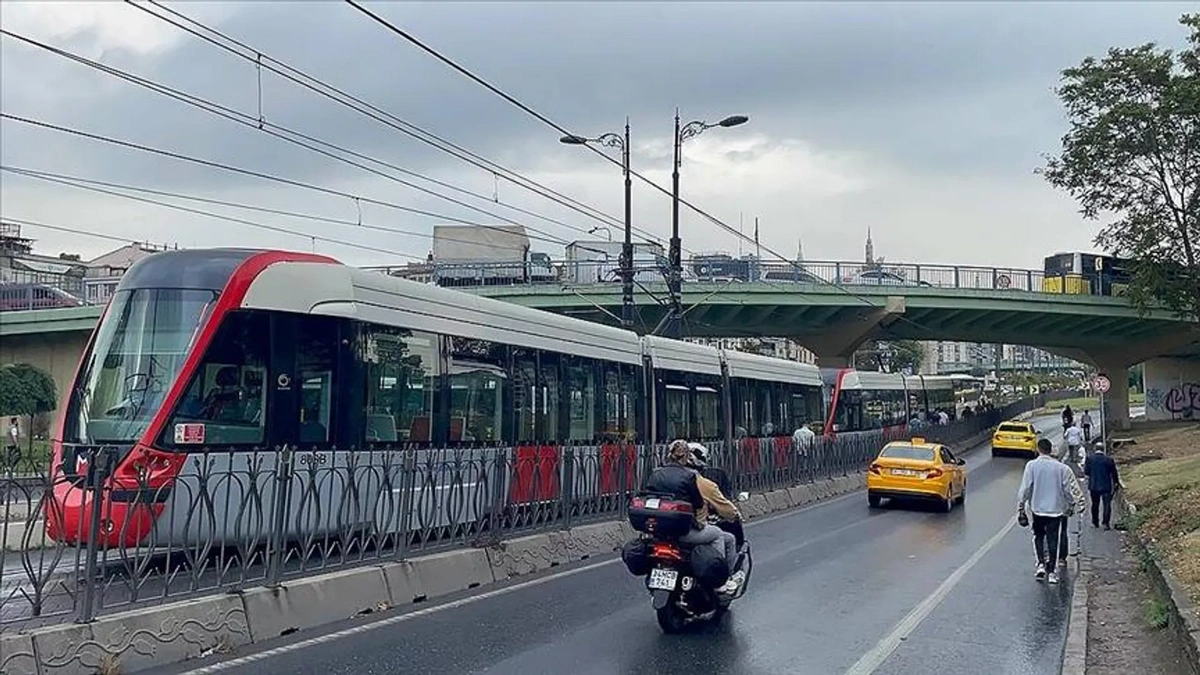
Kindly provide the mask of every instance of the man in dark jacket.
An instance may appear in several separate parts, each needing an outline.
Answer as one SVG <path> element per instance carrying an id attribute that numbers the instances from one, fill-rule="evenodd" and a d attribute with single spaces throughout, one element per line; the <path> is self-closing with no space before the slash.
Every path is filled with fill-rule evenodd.
<path id="1" fill-rule="evenodd" d="M 1096 443 L 1095 452 L 1085 460 L 1083 471 L 1086 477 L 1091 499 L 1091 518 L 1094 527 L 1099 527 L 1101 523 L 1100 514 L 1101 503 L 1103 507 L 1103 526 L 1105 530 L 1111 529 L 1110 525 L 1111 515 L 1111 505 L 1113 494 L 1116 488 L 1120 486 L 1120 479 L 1115 461 L 1105 453 L 1103 443 Z"/>

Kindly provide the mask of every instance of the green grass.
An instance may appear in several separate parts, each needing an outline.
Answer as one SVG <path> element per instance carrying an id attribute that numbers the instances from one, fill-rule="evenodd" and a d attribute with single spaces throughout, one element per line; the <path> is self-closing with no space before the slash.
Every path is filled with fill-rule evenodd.
<path id="1" fill-rule="evenodd" d="M 1060 413 L 1068 405 L 1078 414 L 1085 410 L 1092 411 L 1093 415 L 1099 408 L 1099 398 L 1079 397 L 1052 402 L 1034 414 Z M 1129 406 L 1140 406 L 1145 404 L 1145 395 L 1141 393 L 1130 393 L 1129 400 Z"/>
<path id="2" fill-rule="evenodd" d="M 1166 603 L 1161 599 L 1157 597 L 1153 597 L 1146 603 L 1145 610 L 1145 620 L 1150 627 L 1155 630 L 1160 630 L 1169 626 L 1170 616 L 1170 612 Z"/>
<path id="3" fill-rule="evenodd" d="M 9 467 L 8 462 L 12 461 L 6 451 L 4 455 L 5 470 L 12 470 L 17 474 L 33 473 L 43 471 L 49 467 L 51 456 L 51 447 L 49 441 L 43 440 L 35 440 L 31 442 L 25 439 L 20 446 L 20 452 L 15 466 Z M 0 450 L 5 450 L 1 446 Z"/>

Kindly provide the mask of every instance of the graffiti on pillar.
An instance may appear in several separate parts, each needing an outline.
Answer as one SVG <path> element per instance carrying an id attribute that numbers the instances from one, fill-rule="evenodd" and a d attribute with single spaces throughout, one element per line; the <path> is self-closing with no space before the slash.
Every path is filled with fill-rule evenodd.
<path id="1" fill-rule="evenodd" d="M 1155 388 L 1147 391 L 1146 403 L 1148 408 L 1164 412 L 1176 418 L 1189 419 L 1200 419 L 1200 383 L 1194 382 L 1189 382 L 1163 390 Z"/>

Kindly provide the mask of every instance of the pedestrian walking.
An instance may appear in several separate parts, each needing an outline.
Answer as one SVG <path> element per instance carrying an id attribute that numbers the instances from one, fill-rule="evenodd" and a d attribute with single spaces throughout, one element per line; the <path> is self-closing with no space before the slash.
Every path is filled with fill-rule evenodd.
<path id="1" fill-rule="evenodd" d="M 21 432 L 18 417 L 11 417 L 9 423 L 6 436 L 6 445 L 4 461 L 9 468 L 14 468 L 19 461 L 20 457 L 20 444 Z"/>
<path id="2" fill-rule="evenodd" d="M 1061 518 L 1058 555 L 1060 569 L 1064 566 L 1070 554 L 1069 531 L 1070 518 L 1081 512 L 1085 503 L 1084 493 L 1073 467 L 1070 473 L 1070 486 L 1071 500 L 1068 506 L 1068 512 Z"/>
<path id="3" fill-rule="evenodd" d="M 1100 527 L 1101 521 L 1105 530 L 1110 529 L 1113 492 L 1122 485 L 1115 461 L 1106 454 L 1103 443 L 1096 443 L 1094 452 L 1086 458 L 1084 465 L 1084 474 L 1086 478 L 1091 499 L 1091 520 L 1094 527 Z"/>
<path id="4" fill-rule="evenodd" d="M 1079 420 L 1083 433 L 1083 439 L 1086 444 L 1091 441 L 1092 420 L 1088 410 L 1084 410 Z"/>
<path id="5" fill-rule="evenodd" d="M 1084 442 L 1083 431 L 1076 423 L 1072 422 L 1066 430 L 1064 435 L 1067 448 L 1067 452 L 1063 460 L 1068 463 L 1073 462 L 1077 465 L 1082 464 L 1083 457 L 1082 450 Z"/>
<path id="6" fill-rule="evenodd" d="M 1038 457 L 1026 464 L 1017 496 L 1018 518 L 1027 520 L 1026 509 L 1032 513 L 1032 525 L 1037 563 L 1035 578 L 1053 584 L 1059 583 L 1060 578 L 1058 569 L 1061 528 L 1073 502 L 1080 512 L 1084 507 L 1081 496 L 1078 502 L 1072 492 L 1073 477 L 1071 469 L 1053 457 L 1053 446 L 1046 438 L 1038 443 Z"/>

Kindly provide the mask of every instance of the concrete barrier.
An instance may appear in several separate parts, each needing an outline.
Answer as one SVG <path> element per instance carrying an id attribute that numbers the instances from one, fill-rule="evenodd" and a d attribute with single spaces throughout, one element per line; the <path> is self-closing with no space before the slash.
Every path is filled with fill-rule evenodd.
<path id="1" fill-rule="evenodd" d="M 38 661 L 34 650 L 32 634 L 5 633 L 0 635 L 0 671 L 8 675 L 38 675 Z"/>
<path id="2" fill-rule="evenodd" d="M 380 566 L 343 570 L 288 582 L 278 588 L 254 588 L 243 593 L 242 597 L 252 640 L 256 642 L 350 618 L 360 614 L 387 609 L 391 603 L 386 579 Z"/>
<path id="3" fill-rule="evenodd" d="M 487 552 L 482 549 L 461 549 L 436 554 L 417 557 L 407 563 L 412 569 L 416 579 L 416 589 L 420 591 L 407 601 L 433 598 L 493 583 L 498 578 L 494 576 Z M 404 600 L 404 594 L 397 595 L 393 590 L 393 602 L 399 606 Z"/>

